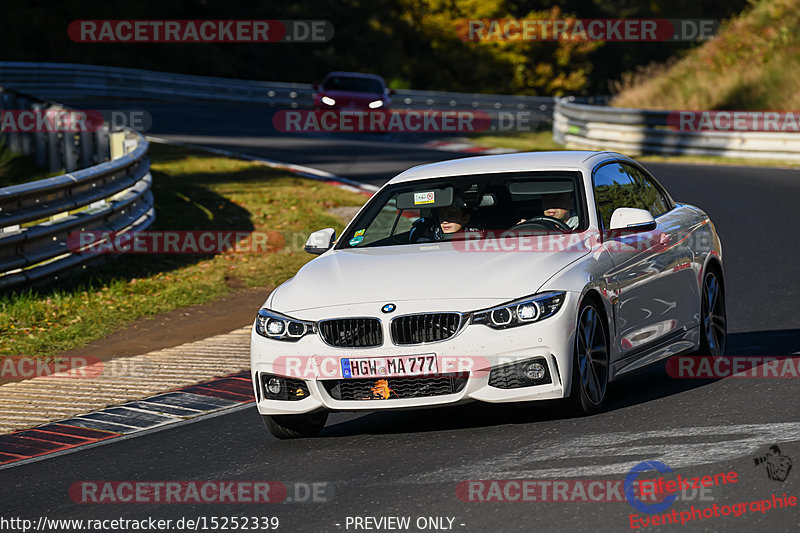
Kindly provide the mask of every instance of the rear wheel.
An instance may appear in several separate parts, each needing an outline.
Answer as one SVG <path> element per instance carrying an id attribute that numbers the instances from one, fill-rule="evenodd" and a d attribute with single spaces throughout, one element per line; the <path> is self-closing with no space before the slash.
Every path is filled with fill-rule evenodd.
<path id="1" fill-rule="evenodd" d="M 606 398 L 608 387 L 609 353 L 608 338 L 604 317 L 597 304 L 591 301 L 584 301 L 579 309 L 575 340 L 571 391 L 569 401 L 572 413 L 578 415 L 586 415 L 595 413 L 601 410 Z"/>
<path id="2" fill-rule="evenodd" d="M 287 439 L 308 437 L 312 437 L 318 435 L 324 427 L 328 417 L 328 411 L 323 410 L 307 414 L 297 415 L 262 415 L 263 420 L 272 435 L 280 439 Z"/>
<path id="3" fill-rule="evenodd" d="M 704 355 L 710 355 L 715 357 L 724 356 L 727 334 L 724 287 L 721 277 L 713 270 L 709 270 L 704 278 L 701 308 L 701 334 L 700 347 L 698 353 Z"/>

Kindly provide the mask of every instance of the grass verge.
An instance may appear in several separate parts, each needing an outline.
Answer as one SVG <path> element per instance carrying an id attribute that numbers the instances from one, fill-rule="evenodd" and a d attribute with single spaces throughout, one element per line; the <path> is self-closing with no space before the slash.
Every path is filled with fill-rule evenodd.
<path id="1" fill-rule="evenodd" d="M 211 302 L 240 287 L 273 287 L 291 276 L 313 256 L 288 246 L 273 253 L 171 254 L 152 255 L 134 254 L 119 257 L 105 265 L 90 267 L 86 274 L 44 289 L 20 291 L 0 296 L 0 355 L 49 356 L 105 336 L 137 318 L 155 315 L 189 305 Z M 328 212 L 330 208 L 362 205 L 366 197 L 320 182 L 302 178 L 253 163 L 215 156 L 185 148 L 151 144 L 153 188 L 156 204 L 156 222 L 150 230 L 253 230 L 285 235 L 306 234 L 319 228 L 334 227 L 339 233 L 343 228 L 342 220 Z"/>
<path id="2" fill-rule="evenodd" d="M 553 139 L 552 131 L 546 130 L 547 131 L 521 132 L 514 134 L 491 134 L 471 136 L 469 140 L 476 145 L 489 147 L 508 148 L 523 151 L 541 151 L 566 150 L 563 146 L 555 142 Z"/>
<path id="3" fill-rule="evenodd" d="M 35 165 L 34 157 L 26 156 L 8 151 L 0 145 L 0 187 L 4 187 L 33 181 L 59 175 L 59 172 L 51 173 Z"/>
<path id="4" fill-rule="evenodd" d="M 614 106 L 659 109 L 796 110 L 800 104 L 800 37 L 800 0 L 753 0 L 748 8 L 738 16 L 725 23 L 716 37 L 691 50 L 683 57 L 675 59 L 663 65 L 654 65 L 625 76 L 614 88 L 617 93 L 612 102 Z"/>

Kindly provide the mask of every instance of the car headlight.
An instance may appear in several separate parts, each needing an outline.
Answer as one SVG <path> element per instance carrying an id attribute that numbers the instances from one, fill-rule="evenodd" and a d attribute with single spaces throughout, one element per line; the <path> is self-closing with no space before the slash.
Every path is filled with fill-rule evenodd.
<path id="1" fill-rule="evenodd" d="M 272 339 L 294 342 L 306 335 L 316 333 L 316 327 L 315 322 L 295 319 L 266 309 L 261 309 L 258 313 L 255 324 L 256 332 L 260 335 Z"/>
<path id="2" fill-rule="evenodd" d="M 382 107 L 385 103 L 381 100 L 376 100 L 369 103 L 368 106 L 371 109 L 376 109 Z"/>
<path id="3" fill-rule="evenodd" d="M 471 324 L 482 324 L 497 329 L 501 329 L 518 326 L 543 320 L 553 315 L 559 310 L 565 299 L 565 292 L 551 291 L 530 296 L 491 308 L 472 312 Z"/>
<path id="4" fill-rule="evenodd" d="M 322 96 L 321 101 L 323 103 L 329 106 L 334 106 L 336 102 L 334 99 L 327 96 Z"/>

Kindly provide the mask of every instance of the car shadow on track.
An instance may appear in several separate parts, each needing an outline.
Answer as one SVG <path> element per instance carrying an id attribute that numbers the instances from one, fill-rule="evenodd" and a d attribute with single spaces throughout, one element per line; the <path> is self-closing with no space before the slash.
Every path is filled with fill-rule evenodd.
<path id="1" fill-rule="evenodd" d="M 321 436 L 326 437 L 343 437 L 361 435 L 420 433 L 515 424 L 526 424 L 572 418 L 564 411 L 562 401 L 540 401 L 540 402 L 505 404 L 487 404 L 475 402 L 457 406 L 428 409 L 377 412 L 326 427 Z M 614 383 L 605 412 L 613 411 L 675 395 L 714 383 L 717 379 L 672 379 L 666 373 L 664 361 L 625 377 Z M 800 351 L 800 329 L 759 331 L 728 334 L 727 356 L 786 356 Z"/>

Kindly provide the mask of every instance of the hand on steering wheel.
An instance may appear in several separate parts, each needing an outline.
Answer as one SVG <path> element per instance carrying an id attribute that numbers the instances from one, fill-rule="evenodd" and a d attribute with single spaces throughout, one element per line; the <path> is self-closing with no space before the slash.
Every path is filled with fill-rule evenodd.
<path id="1" fill-rule="evenodd" d="M 566 223 L 559 219 L 548 216 L 542 215 L 529 218 L 513 226 L 510 230 L 516 230 L 524 226 L 531 225 L 550 226 L 554 229 L 557 229 L 568 232 L 573 230 Z"/>

